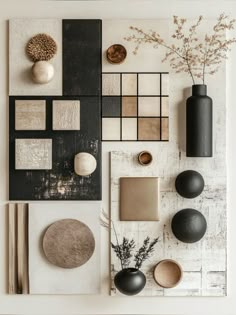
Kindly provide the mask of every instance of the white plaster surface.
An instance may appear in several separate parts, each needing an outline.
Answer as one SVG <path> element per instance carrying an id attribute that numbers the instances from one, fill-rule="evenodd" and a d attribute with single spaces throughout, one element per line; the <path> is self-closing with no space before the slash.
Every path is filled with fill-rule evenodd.
<path id="1" fill-rule="evenodd" d="M 62 21 L 59 19 L 38 19 L 24 18 L 22 19 L 19 18 L 10 20 L 9 25 L 9 95 L 62 95 Z M 51 81 L 46 84 L 42 84 L 34 83 L 31 72 L 31 67 L 33 66 L 33 62 L 29 59 L 26 53 L 26 46 L 31 37 L 39 33 L 45 33 L 51 36 L 57 42 L 57 54 L 48 62 L 52 63 L 55 72 L 54 77 Z"/>

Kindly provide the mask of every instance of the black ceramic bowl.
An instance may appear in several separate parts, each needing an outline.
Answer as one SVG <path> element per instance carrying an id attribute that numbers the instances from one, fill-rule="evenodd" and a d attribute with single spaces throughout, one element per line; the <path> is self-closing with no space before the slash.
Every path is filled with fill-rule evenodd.
<path id="1" fill-rule="evenodd" d="M 177 191 L 182 197 L 187 198 L 194 198 L 200 195 L 202 192 L 204 188 L 204 180 L 201 174 L 193 170 L 186 170 L 178 175 L 175 182 L 175 186 Z"/>

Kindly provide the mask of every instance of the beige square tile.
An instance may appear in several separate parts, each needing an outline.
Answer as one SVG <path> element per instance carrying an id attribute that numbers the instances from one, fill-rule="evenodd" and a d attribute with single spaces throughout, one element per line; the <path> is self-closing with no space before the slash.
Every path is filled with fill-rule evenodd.
<path id="1" fill-rule="evenodd" d="M 120 74 L 114 73 L 109 74 L 104 73 L 106 74 L 102 74 L 102 95 L 115 96 L 120 96 L 121 93 L 120 88 Z"/>
<path id="2" fill-rule="evenodd" d="M 134 96 L 137 95 L 137 74 L 122 74 L 122 95 L 130 95 Z"/>
<path id="3" fill-rule="evenodd" d="M 46 128 L 46 101 L 44 100 L 16 100 L 15 103 L 15 130 L 45 130 Z"/>
<path id="4" fill-rule="evenodd" d="M 169 140 L 169 119 L 167 118 L 162 118 L 162 140 Z"/>
<path id="5" fill-rule="evenodd" d="M 162 95 L 169 95 L 169 74 L 162 74 Z"/>
<path id="6" fill-rule="evenodd" d="M 156 74 L 152 73 L 154 74 L 139 74 L 139 84 L 138 82 L 139 88 L 139 93 L 138 91 L 139 96 L 152 95 L 150 96 L 160 95 L 160 74 Z"/>
<path id="7" fill-rule="evenodd" d="M 122 121 L 122 140 L 132 140 L 136 141 L 137 139 L 137 118 L 123 118 Z"/>
<path id="8" fill-rule="evenodd" d="M 111 140 L 109 141 L 116 140 L 120 140 L 120 118 L 103 118 L 102 121 L 102 140 Z"/>
<path id="9" fill-rule="evenodd" d="M 162 97 L 162 116 L 169 116 L 169 97 Z"/>
<path id="10" fill-rule="evenodd" d="M 138 102 L 138 115 L 141 116 L 152 116 L 156 117 L 160 116 L 160 98 L 158 97 L 139 97 Z"/>
<path id="11" fill-rule="evenodd" d="M 129 97 L 122 97 L 122 116 L 137 116 L 137 97 L 133 97 L 127 96 Z"/>
<path id="12" fill-rule="evenodd" d="M 52 169 L 52 139 L 15 139 L 15 170 L 33 170 L 48 169 Z"/>
<path id="13" fill-rule="evenodd" d="M 156 141 L 160 140 L 160 118 L 139 118 L 138 121 L 138 139 L 140 140 L 153 141 L 157 140 Z"/>
<path id="14" fill-rule="evenodd" d="M 54 100 L 53 103 L 53 130 L 80 130 L 80 101 L 78 100 Z"/>

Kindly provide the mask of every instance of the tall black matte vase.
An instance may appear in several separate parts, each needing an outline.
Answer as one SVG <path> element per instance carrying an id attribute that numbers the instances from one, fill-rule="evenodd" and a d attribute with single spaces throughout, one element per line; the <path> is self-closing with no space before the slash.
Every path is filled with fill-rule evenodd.
<path id="1" fill-rule="evenodd" d="M 187 122 L 186 131 L 186 153 L 187 157 L 212 157 L 212 121 L 213 117 L 212 108 L 212 100 L 207 94 L 207 86 L 203 84 L 197 84 L 192 86 L 192 96 L 187 99 L 186 110 L 186 124 Z"/>

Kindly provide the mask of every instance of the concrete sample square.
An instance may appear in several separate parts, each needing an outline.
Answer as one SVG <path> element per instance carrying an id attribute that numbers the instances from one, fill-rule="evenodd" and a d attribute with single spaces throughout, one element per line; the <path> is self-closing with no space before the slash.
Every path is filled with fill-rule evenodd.
<path id="1" fill-rule="evenodd" d="M 44 100 L 16 100 L 15 103 L 15 130 L 45 130 L 46 128 L 46 101 Z"/>
<path id="2" fill-rule="evenodd" d="M 149 116 L 156 117 L 160 116 L 160 98 L 158 97 L 139 97 L 139 116 Z"/>
<path id="3" fill-rule="evenodd" d="M 15 139 L 15 170 L 33 170 L 52 169 L 52 139 Z"/>
<path id="4" fill-rule="evenodd" d="M 124 177 L 120 179 L 120 221 L 158 221 L 159 219 L 158 211 L 159 197 L 158 199 L 159 192 L 158 177 Z"/>
<path id="5" fill-rule="evenodd" d="M 120 140 L 120 118 L 103 118 L 102 121 L 102 140 L 112 141 L 115 140 Z"/>
<path id="6" fill-rule="evenodd" d="M 137 139 L 137 119 L 135 118 L 122 118 L 122 140 L 131 140 L 136 141 Z"/>
<path id="7" fill-rule="evenodd" d="M 138 94 L 141 96 L 149 95 L 152 96 L 156 95 L 160 95 L 160 74 L 152 73 L 148 74 L 139 74 L 139 89 Z"/>
<path id="8" fill-rule="evenodd" d="M 80 101 L 76 100 L 54 100 L 53 103 L 53 130 L 80 130 Z"/>
<path id="9" fill-rule="evenodd" d="M 133 74 L 122 74 L 122 95 L 130 95 L 134 96 L 137 95 L 137 74 L 135 73 Z"/>
<path id="10" fill-rule="evenodd" d="M 102 116 L 105 117 L 113 117 L 120 116 L 120 97 L 115 96 L 113 97 L 112 97 L 107 96 L 102 98 Z"/>
<path id="11" fill-rule="evenodd" d="M 160 140 L 160 118 L 139 118 L 138 121 L 138 139 L 140 140 L 147 141 L 151 141 Z"/>
<path id="12" fill-rule="evenodd" d="M 137 116 L 137 97 L 135 97 L 129 96 L 125 97 L 126 96 L 122 97 L 122 116 L 127 116 L 125 117 L 133 116 Z"/>

